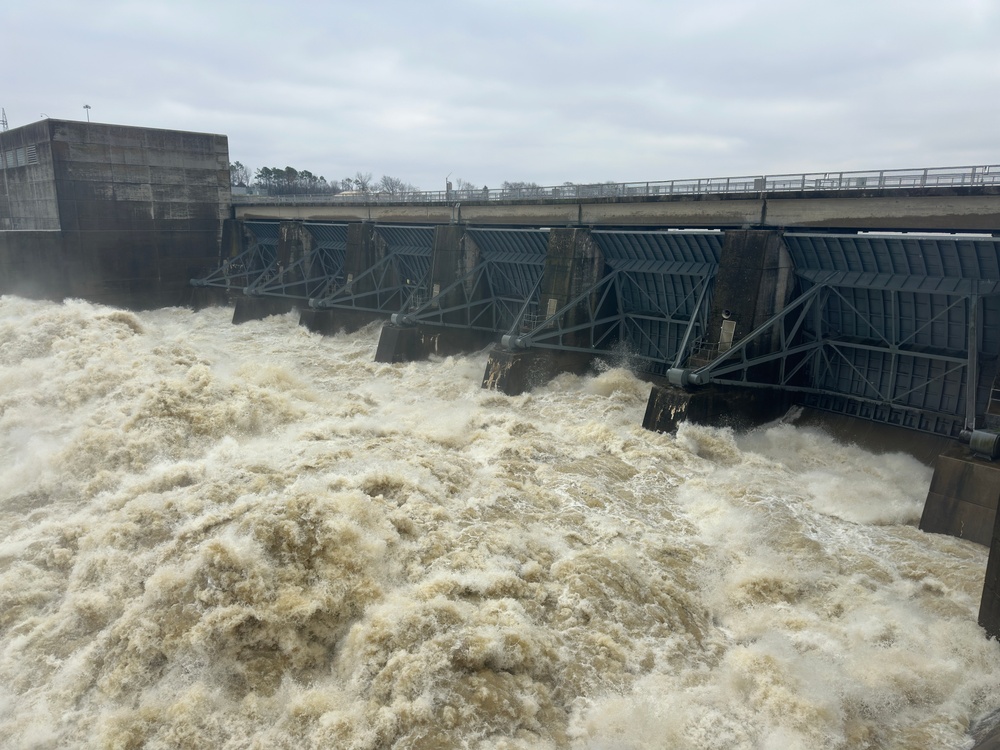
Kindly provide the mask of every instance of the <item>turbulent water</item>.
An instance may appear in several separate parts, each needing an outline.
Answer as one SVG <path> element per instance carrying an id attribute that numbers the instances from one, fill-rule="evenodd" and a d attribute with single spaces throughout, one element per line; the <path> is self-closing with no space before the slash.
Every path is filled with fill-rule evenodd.
<path id="1" fill-rule="evenodd" d="M 988 551 L 972 543 L 916 530 L 931 471 L 904 455 L 878 456 L 836 443 L 820 432 L 782 423 L 746 436 L 685 425 L 676 436 L 649 433 L 639 426 L 649 388 L 623 368 L 558 380 L 514 398 L 480 389 L 486 353 L 399 366 L 373 362 L 379 327 L 324 339 L 297 325 L 294 314 L 232 327 L 229 310 L 165 310 L 135 314 L 78 302 L 57 304 L 0 297 L 0 747 L 137 748 L 967 748 L 970 723 L 1000 705 L 1000 647 L 975 624 Z"/>

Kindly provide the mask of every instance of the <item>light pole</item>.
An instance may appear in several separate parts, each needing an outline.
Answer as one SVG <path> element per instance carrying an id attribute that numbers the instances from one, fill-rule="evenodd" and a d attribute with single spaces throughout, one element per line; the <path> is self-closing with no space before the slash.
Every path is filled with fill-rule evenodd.
<path id="1" fill-rule="evenodd" d="M 91 105 L 87 104 L 86 104 L 82 106 L 85 109 L 88 123 L 90 122 L 89 117 L 89 112 L 91 108 Z"/>

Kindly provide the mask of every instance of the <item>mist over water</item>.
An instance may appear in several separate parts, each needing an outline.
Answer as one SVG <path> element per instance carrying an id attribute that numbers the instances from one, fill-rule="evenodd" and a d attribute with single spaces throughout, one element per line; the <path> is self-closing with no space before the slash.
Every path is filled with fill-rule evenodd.
<path id="1" fill-rule="evenodd" d="M 971 722 L 1000 705 L 1000 647 L 975 624 L 988 550 L 981 546 L 916 530 L 931 470 L 903 455 L 877 456 L 787 423 L 746 435 L 685 425 L 675 437 L 642 430 L 648 386 L 620 368 L 585 377 L 565 376 L 529 394 L 512 397 L 480 389 L 486 354 L 399 365 L 373 363 L 379 327 L 324 339 L 299 326 L 295 314 L 232 327 L 230 310 L 124 312 L 80 302 L 57 304 L 0 296 L 0 747 L 154 748 L 962 748 Z"/>

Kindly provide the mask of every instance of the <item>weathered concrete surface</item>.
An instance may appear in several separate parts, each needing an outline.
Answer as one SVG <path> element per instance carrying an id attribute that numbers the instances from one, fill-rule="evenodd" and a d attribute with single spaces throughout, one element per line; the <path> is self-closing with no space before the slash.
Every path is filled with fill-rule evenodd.
<path id="1" fill-rule="evenodd" d="M 518 225 L 541 226 L 563 226 L 581 223 L 580 208 L 578 204 L 570 203 L 527 204 L 523 205 L 483 203 L 460 205 L 458 220 L 464 223 L 486 226 Z"/>
<path id="2" fill-rule="evenodd" d="M 715 196 L 700 196 L 695 200 L 664 200 L 636 202 L 627 201 L 595 204 L 581 204 L 579 224 L 590 226 L 614 226 L 731 227 L 735 228 L 757 226 L 761 224 L 763 213 L 764 201 L 759 198 L 748 199 L 722 198 Z"/>
<path id="3" fill-rule="evenodd" d="M 498 391 L 508 395 L 518 395 L 546 383 L 559 374 L 565 372 L 580 374 L 587 372 L 595 357 L 585 353 L 535 349 L 511 351 L 496 345 L 490 352 L 482 383 L 483 388 Z"/>
<path id="4" fill-rule="evenodd" d="M 216 238 L 194 237 L 176 236 L 169 233 L 118 231 L 64 232 L 0 231 L 0 293 L 57 300 L 72 296 L 99 303 L 142 309 L 189 304 L 191 297 L 190 278 L 200 276 L 217 261 Z"/>
<path id="5" fill-rule="evenodd" d="M 586 201 L 558 199 L 440 204 L 332 204 L 328 206 L 309 204 L 239 205 L 234 208 L 237 218 L 258 219 L 305 219 L 327 221 L 371 221 L 387 223 L 445 224 L 457 223 L 487 226 L 546 226 L 739 228 L 782 229 L 787 227 L 893 231 L 916 230 L 995 232 L 1000 225 L 1000 192 L 994 187 L 954 189 L 930 188 L 919 191 L 877 190 L 845 193 L 834 191 L 806 191 L 794 193 L 603 198 Z"/>
<path id="6" fill-rule="evenodd" d="M 345 288 L 349 293 L 358 294 L 371 293 L 377 284 L 370 274 L 366 276 L 365 272 L 377 265 L 389 251 L 386 243 L 377 233 L 373 224 L 366 222 L 349 224 L 344 267 Z"/>
<path id="7" fill-rule="evenodd" d="M 50 121 L 44 120 L 0 134 L 0 169 L 3 173 L 3 178 L 0 182 L 0 230 L 60 230 L 59 206 L 54 175 L 54 163 Z M 17 163 L 19 155 L 25 162 L 23 166 L 7 166 L 7 161 Z M 33 150 L 34 159 L 28 159 L 28 148 Z"/>
<path id="8" fill-rule="evenodd" d="M 466 240 L 463 226 L 455 225 L 435 226 L 430 279 L 431 290 L 442 290 L 435 298 L 434 304 L 439 308 L 445 310 L 462 305 L 467 300 L 473 300 L 485 292 L 471 288 L 471 280 L 466 280 L 464 284 L 456 283 L 470 272 L 478 262 L 478 249 L 471 239 Z M 444 313 L 442 322 L 460 324 L 467 319 L 467 312 L 458 308 Z"/>
<path id="9" fill-rule="evenodd" d="M 1000 710 L 985 718 L 982 722 L 982 726 L 976 731 L 972 732 L 972 739 L 976 743 L 970 750 L 1000 750 Z"/>
<path id="10" fill-rule="evenodd" d="M 927 532 L 947 534 L 985 545 L 990 545 L 1000 492 L 1000 466 L 973 455 L 968 447 L 956 442 L 937 457 L 934 473 L 920 522 L 920 529 Z"/>
<path id="11" fill-rule="evenodd" d="M 918 196 L 799 198 L 770 197 L 767 201 L 764 223 L 769 226 L 784 227 L 846 228 L 853 230 L 920 230 L 984 232 L 995 232 L 1000 226 L 1000 195 L 949 194 Z"/>
<path id="12" fill-rule="evenodd" d="M 684 226 L 735 227 L 759 225 L 763 212 L 763 201 L 758 199 L 745 200 L 713 200 L 682 202 L 609 202 L 594 204 L 560 201 L 525 203 L 475 203 L 427 206 L 420 204 L 388 206 L 373 204 L 343 204 L 326 206 L 285 204 L 237 206 L 235 210 L 237 218 L 252 219 L 302 219 L 322 221 L 373 221 L 383 223 L 432 223 L 437 224 L 460 223 L 481 226 Z"/>
<path id="13" fill-rule="evenodd" d="M 190 299 L 189 280 L 218 266 L 221 223 L 230 210 L 228 147 L 226 136 L 45 119 L 37 123 L 0 134 L 0 151 L 24 149 L 24 164 L 4 165 L 0 189 L 0 264 L 0 293 L 14 293 L 58 299 L 70 295 L 104 303 L 139 308 L 184 304 Z M 49 230 L 44 238 L 37 230 Z"/>
<path id="14" fill-rule="evenodd" d="M 990 551 L 985 578 L 978 619 L 979 625 L 984 628 L 989 636 L 1000 639 L 1000 513 L 996 513 L 989 543 Z"/>
<path id="15" fill-rule="evenodd" d="M 384 313 L 360 310 L 335 309 L 317 310 L 310 308 L 301 308 L 300 313 L 299 324 L 314 332 L 332 336 L 342 332 L 354 332 L 376 321 L 384 320 L 389 316 Z"/>
<path id="16" fill-rule="evenodd" d="M 219 255 L 220 259 L 229 259 L 234 258 L 246 249 L 249 241 L 244 228 L 243 222 L 231 218 L 227 218 L 222 221 L 220 249 Z"/>
<path id="17" fill-rule="evenodd" d="M 496 334 L 486 331 L 421 324 L 412 326 L 399 326 L 387 323 L 382 329 L 375 357 L 375 362 L 394 363 L 422 360 L 432 356 L 450 356 L 481 350 L 495 341 Z"/>
<path id="18" fill-rule="evenodd" d="M 573 228 L 553 228 L 549 233 L 547 252 L 541 280 L 538 312 L 541 317 L 548 318 L 598 282 L 604 273 L 604 260 L 599 247 L 592 241 L 589 230 Z M 570 328 L 588 323 L 598 301 L 598 295 L 596 290 L 560 315 L 558 323 L 562 328 Z M 562 340 L 563 345 L 590 347 L 589 330 L 581 330 L 565 335 Z"/>
<path id="19" fill-rule="evenodd" d="M 236 298 L 232 322 L 234 324 L 239 324 L 253 320 L 259 320 L 269 316 L 286 314 L 296 307 L 293 301 L 285 298 L 254 296 L 241 296 Z"/>
<path id="20" fill-rule="evenodd" d="M 235 218 L 249 220 L 301 220 L 331 222 L 378 222 L 387 223 L 448 224 L 453 222 L 454 210 L 452 206 L 445 204 L 421 204 L 381 206 L 374 204 L 352 203 L 325 206 L 321 205 L 300 205 L 288 204 L 249 206 L 238 206 L 235 210 Z"/>
<path id="21" fill-rule="evenodd" d="M 214 287 L 192 287 L 189 305 L 196 311 L 211 307 L 230 306 L 232 302 L 230 293 L 225 289 Z"/>
<path id="22" fill-rule="evenodd" d="M 418 348 L 418 341 L 419 335 L 416 326 L 400 326 L 386 323 L 381 330 L 375 357 L 375 362 L 390 363 L 396 363 L 412 361 L 421 359 Z"/>
<path id="23" fill-rule="evenodd" d="M 714 286 L 707 343 L 716 347 L 719 343 L 724 320 L 734 326 L 731 343 L 735 344 L 786 306 L 792 290 L 793 271 L 790 257 L 779 232 L 766 230 L 731 230 L 726 232 Z M 777 350 L 781 346 L 776 329 L 772 334 L 751 344 L 748 355 L 754 356 Z M 692 361 L 691 366 L 708 363 Z"/>
<path id="24" fill-rule="evenodd" d="M 303 257 L 313 250 L 314 241 L 312 236 L 300 221 L 284 221 L 279 224 L 279 238 L 277 248 L 277 261 L 283 268 L 287 268 L 293 264 L 303 259 Z"/>
<path id="25" fill-rule="evenodd" d="M 787 412 L 791 404 L 790 394 L 776 390 L 743 388 L 717 385 L 712 385 L 690 391 L 670 386 L 654 385 L 651 389 L 643 422 L 643 428 L 659 432 L 673 432 L 681 422 L 686 421 L 705 425 L 729 427 L 739 430 L 747 430 L 778 418 Z"/>

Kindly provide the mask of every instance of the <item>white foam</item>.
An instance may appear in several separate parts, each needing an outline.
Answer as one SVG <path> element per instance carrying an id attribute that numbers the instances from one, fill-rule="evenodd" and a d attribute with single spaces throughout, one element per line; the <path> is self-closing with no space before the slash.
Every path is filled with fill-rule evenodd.
<path id="1" fill-rule="evenodd" d="M 970 721 L 1000 704 L 1000 652 L 975 623 L 987 550 L 960 540 L 923 534 L 913 528 L 931 475 L 905 456 L 875 456 L 808 430 L 777 424 L 748 436 L 685 424 L 674 437 L 640 429 L 648 387 L 621 367 L 585 377 L 566 375 L 530 393 L 512 398 L 480 389 L 486 353 L 393 366 L 373 362 L 380 327 L 324 338 L 299 327 L 294 313 L 232 327 L 227 309 L 125 313 L 77 301 L 61 305 L 2 297 L 0 305 L 0 733 L 11 746 L 315 747 L 466 746 L 629 748 L 666 747 L 792 748 L 961 746 Z"/>

